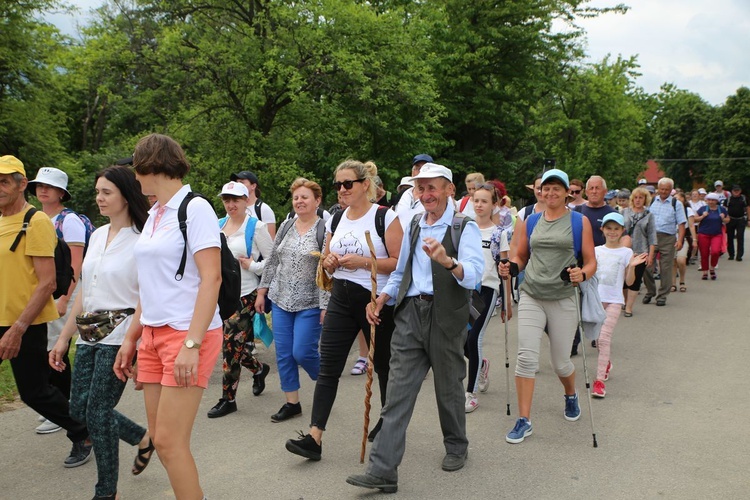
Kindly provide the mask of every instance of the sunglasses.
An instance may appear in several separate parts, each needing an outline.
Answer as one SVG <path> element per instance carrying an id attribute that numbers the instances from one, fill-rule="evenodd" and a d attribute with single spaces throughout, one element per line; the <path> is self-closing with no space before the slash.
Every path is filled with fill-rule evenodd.
<path id="1" fill-rule="evenodd" d="M 360 183 L 365 181 L 365 179 L 356 179 L 354 180 L 348 180 L 341 182 L 334 182 L 333 185 L 335 191 L 340 191 L 342 186 L 347 190 L 351 190 L 354 185 L 354 183 Z"/>
<path id="2" fill-rule="evenodd" d="M 570 194 L 576 195 L 581 193 L 582 192 L 579 188 L 579 190 L 570 190 Z"/>

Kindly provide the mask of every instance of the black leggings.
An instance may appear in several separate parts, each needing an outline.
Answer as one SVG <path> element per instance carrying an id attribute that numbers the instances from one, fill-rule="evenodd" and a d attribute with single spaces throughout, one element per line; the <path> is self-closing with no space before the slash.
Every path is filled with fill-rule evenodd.
<path id="1" fill-rule="evenodd" d="M 366 308 L 371 299 L 371 292 L 358 284 L 345 280 L 334 279 L 333 287 L 326 314 L 320 340 L 320 370 L 315 389 L 310 424 L 324 431 L 336 396 L 339 379 L 346 365 L 346 360 L 359 331 L 363 331 L 369 347 L 370 326 L 366 318 Z M 374 358 L 374 370 L 377 374 L 380 388 L 381 405 L 385 404 L 386 391 L 389 371 L 391 337 L 394 329 L 393 314 L 393 306 L 384 306 L 379 315 L 381 322 L 376 328 L 376 334 Z"/>
<path id="2" fill-rule="evenodd" d="M 645 262 L 636 266 L 634 270 L 635 272 L 635 280 L 631 286 L 625 285 L 625 289 L 636 291 L 636 292 L 640 290 L 643 278 L 644 273 L 646 268 L 646 264 Z"/>
<path id="3" fill-rule="evenodd" d="M 482 286 L 479 293 L 485 305 L 484 309 L 474 323 L 473 327 L 468 331 L 467 340 L 464 346 L 464 356 L 469 359 L 469 370 L 467 380 L 467 392 L 473 393 L 477 392 L 477 387 L 479 378 L 478 373 L 483 358 L 482 351 L 483 337 L 495 306 L 498 291 L 486 286 Z"/>

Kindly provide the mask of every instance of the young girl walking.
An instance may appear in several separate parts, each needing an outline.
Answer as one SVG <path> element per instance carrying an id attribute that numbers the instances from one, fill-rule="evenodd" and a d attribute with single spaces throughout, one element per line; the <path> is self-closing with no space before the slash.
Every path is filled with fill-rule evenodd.
<path id="1" fill-rule="evenodd" d="M 598 291 L 606 313 L 606 318 L 597 341 L 597 347 L 599 351 L 597 373 L 592 392 L 592 397 L 605 398 L 606 390 L 604 382 L 608 380 L 612 364 L 610 360 L 610 349 L 612 335 L 624 303 L 623 288 L 624 284 L 631 286 L 635 280 L 635 267 L 649 259 L 647 253 L 636 254 L 629 248 L 622 245 L 621 238 L 625 229 L 625 219 L 620 213 L 609 213 L 602 219 L 602 231 L 606 240 L 605 244 L 595 248 L 597 264 Z"/>

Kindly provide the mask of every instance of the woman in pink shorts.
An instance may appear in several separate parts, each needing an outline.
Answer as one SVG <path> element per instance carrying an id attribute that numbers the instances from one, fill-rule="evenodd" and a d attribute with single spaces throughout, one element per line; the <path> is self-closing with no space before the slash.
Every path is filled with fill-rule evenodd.
<path id="1" fill-rule="evenodd" d="M 140 313 L 140 325 L 131 325 L 115 362 L 114 371 L 123 380 L 134 375 L 131 365 L 139 337 L 137 381 L 143 385 L 148 424 L 157 453 L 167 472 L 177 500 L 198 500 L 205 498 L 199 482 L 198 472 L 190 448 L 190 436 L 200 401 L 216 362 L 222 343 L 222 326 L 217 302 L 221 279 L 220 240 L 218 221 L 214 210 L 206 200 L 196 197 L 187 204 L 187 244 L 178 225 L 178 208 L 192 190 L 181 182 L 190 168 L 182 148 L 171 137 L 152 133 L 141 139 L 136 146 L 133 158 L 133 165 L 144 194 L 157 196 L 134 250 L 138 272 L 140 300 L 136 314 Z M 177 273 L 184 250 L 186 258 L 183 276 L 178 279 Z"/>

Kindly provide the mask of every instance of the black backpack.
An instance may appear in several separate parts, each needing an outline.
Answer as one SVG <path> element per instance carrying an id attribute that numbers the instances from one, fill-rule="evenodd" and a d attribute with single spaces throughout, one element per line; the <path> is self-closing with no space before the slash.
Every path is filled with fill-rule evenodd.
<path id="1" fill-rule="evenodd" d="M 55 300 L 67 294 L 71 284 L 75 280 L 70 249 L 66 242 L 61 238 L 57 238 L 57 244 L 55 248 L 54 257 L 56 272 L 56 288 L 52 295 Z M 15 252 L 21 238 L 26 233 L 32 217 L 37 212 L 37 208 L 32 207 L 25 214 L 22 227 L 10 248 L 10 252 Z"/>
<path id="2" fill-rule="evenodd" d="M 234 257 L 227 244 L 225 235 L 220 232 L 221 246 L 221 273 L 222 281 L 219 292 L 218 301 L 220 316 L 225 321 L 241 308 L 240 298 L 241 294 L 241 279 L 239 262 Z M 205 196 L 197 193 L 189 192 L 180 205 L 178 211 L 178 221 L 185 245 L 178 270 L 175 275 L 176 281 L 181 281 L 185 270 L 187 255 L 187 208 L 190 201 L 196 197 L 202 198 L 210 202 Z"/>

